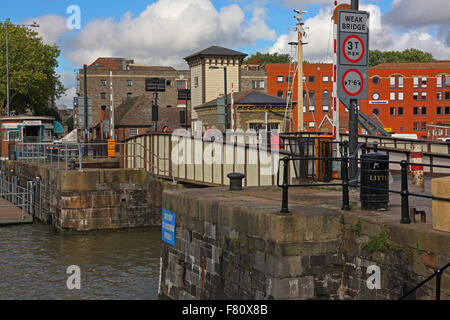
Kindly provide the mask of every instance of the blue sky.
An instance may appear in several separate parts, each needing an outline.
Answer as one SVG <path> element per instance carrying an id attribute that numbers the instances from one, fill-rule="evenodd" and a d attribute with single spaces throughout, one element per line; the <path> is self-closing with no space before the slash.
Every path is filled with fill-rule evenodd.
<path id="1" fill-rule="evenodd" d="M 74 70 L 84 63 L 90 64 L 99 56 L 120 56 L 134 59 L 138 63 L 154 65 L 171 65 L 178 68 L 188 69 L 182 58 L 188 54 L 215 44 L 225 46 L 251 54 L 257 51 L 288 53 L 289 49 L 287 43 L 295 39 L 294 29 L 296 21 L 293 17 L 293 8 L 307 10 L 304 19 L 309 38 L 309 45 L 305 47 L 305 58 L 311 61 L 330 61 L 331 22 L 330 18 L 334 5 L 334 0 L 234 0 L 132 0 L 126 1 L 92 0 L 16 0 L 3 2 L 0 11 L 0 21 L 10 18 L 13 23 L 26 23 L 36 19 L 41 26 L 39 31 L 46 43 L 58 43 L 62 52 L 58 70 L 66 87 L 71 89 L 63 103 L 70 101 L 74 83 Z M 431 52 L 439 59 L 450 59 L 450 0 L 360 0 L 360 9 L 371 12 L 371 30 L 370 49 L 391 50 L 402 50 L 412 47 Z M 70 15 L 66 11 L 70 5 L 77 5 L 81 11 L 81 30 L 68 30 L 65 22 Z M 351 0 L 342 0 L 338 3 L 349 3 Z"/>

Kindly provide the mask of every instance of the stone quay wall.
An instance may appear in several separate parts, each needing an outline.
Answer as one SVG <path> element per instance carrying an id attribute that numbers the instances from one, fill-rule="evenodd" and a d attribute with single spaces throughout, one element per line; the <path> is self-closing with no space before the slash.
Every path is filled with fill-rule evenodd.
<path id="1" fill-rule="evenodd" d="M 160 297 L 176 299 L 282 299 L 398 299 L 431 274 L 435 266 L 442 266 L 450 261 L 450 234 L 433 230 L 423 225 L 401 225 L 399 219 L 383 220 L 379 214 L 368 214 L 360 211 L 344 212 L 337 208 L 318 206 L 290 205 L 290 215 L 279 215 L 281 197 L 275 201 L 253 195 L 264 193 L 267 188 L 247 188 L 240 192 L 232 192 L 224 188 L 209 188 L 200 190 L 168 190 L 163 192 L 163 208 L 176 213 L 175 247 L 163 242 Z M 408 298 L 415 299 L 434 299 L 435 280 L 433 280 Z M 379 267 L 380 288 L 368 288 L 371 266 Z M 442 277 L 441 299 L 450 299 L 450 277 L 447 271 Z M 251 196 L 246 190 L 254 190 Z"/>
<path id="2" fill-rule="evenodd" d="M 181 187 L 171 185 L 171 183 L 157 178 L 143 170 L 121 169 L 95 169 L 67 171 L 41 167 L 25 163 L 10 161 L 6 163 L 5 170 L 8 176 L 17 176 L 20 185 L 25 186 L 27 181 L 35 181 L 34 193 L 35 197 L 34 217 L 39 221 L 53 225 L 56 230 L 63 231 L 84 231 L 155 226 L 161 226 L 161 199 L 163 189 Z"/>

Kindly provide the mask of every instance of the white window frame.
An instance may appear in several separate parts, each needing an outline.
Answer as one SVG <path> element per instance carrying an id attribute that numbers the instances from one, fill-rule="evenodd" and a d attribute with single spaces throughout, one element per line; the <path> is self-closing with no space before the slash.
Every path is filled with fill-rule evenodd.
<path id="1" fill-rule="evenodd" d="M 390 99 L 391 101 L 395 101 L 396 100 L 396 96 L 395 92 L 390 92 Z"/>
<path id="2" fill-rule="evenodd" d="M 129 138 L 130 138 L 134 137 L 138 135 L 138 128 L 129 128 L 129 133 L 128 131 Z"/>
<path id="3" fill-rule="evenodd" d="M 311 120 L 308 124 L 308 127 L 311 128 L 315 128 L 315 122 L 311 122 Z"/>
<path id="4" fill-rule="evenodd" d="M 399 101 L 403 101 L 404 99 L 404 93 L 402 92 L 398 92 L 398 99 Z"/>
<path id="5" fill-rule="evenodd" d="M 277 82 L 279 83 L 283 83 L 284 81 L 284 76 L 277 76 Z"/>
<path id="6" fill-rule="evenodd" d="M 390 88 L 395 88 L 396 86 L 396 77 L 390 77 Z"/>
<path id="7" fill-rule="evenodd" d="M 323 82 L 329 82 L 329 76 L 323 76 Z"/>
<path id="8" fill-rule="evenodd" d="M 398 88 L 404 88 L 404 78 L 400 76 L 399 78 L 398 76 Z"/>
<path id="9" fill-rule="evenodd" d="M 419 77 L 413 77 L 413 88 L 418 88 L 419 86 Z"/>
<path id="10" fill-rule="evenodd" d="M 442 88 L 443 84 L 443 77 L 441 76 L 437 76 L 436 81 L 436 87 L 438 88 Z"/>

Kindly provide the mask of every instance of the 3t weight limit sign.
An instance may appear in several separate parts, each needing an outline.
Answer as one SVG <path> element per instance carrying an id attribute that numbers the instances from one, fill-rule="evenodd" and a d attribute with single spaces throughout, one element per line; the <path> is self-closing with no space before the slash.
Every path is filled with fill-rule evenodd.
<path id="1" fill-rule="evenodd" d="M 342 49 L 345 59 L 352 63 L 356 63 L 363 59 L 365 52 L 365 46 L 363 41 L 359 36 L 355 35 L 350 35 L 344 40 Z"/>
<path id="2" fill-rule="evenodd" d="M 360 94 L 364 86 L 364 80 L 362 74 L 356 69 L 351 69 L 346 71 L 342 78 L 342 83 L 343 89 L 345 93 L 352 97 L 356 96 Z"/>

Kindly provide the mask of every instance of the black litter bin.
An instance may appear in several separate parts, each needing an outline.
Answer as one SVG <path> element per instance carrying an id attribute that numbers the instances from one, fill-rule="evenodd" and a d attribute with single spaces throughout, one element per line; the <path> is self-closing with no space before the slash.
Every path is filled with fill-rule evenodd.
<path id="1" fill-rule="evenodd" d="M 361 185 L 360 192 L 361 208 L 364 210 L 387 210 L 389 201 L 389 156 L 385 154 L 377 152 L 366 154 L 361 155 L 361 173 L 360 177 Z M 371 189 L 369 188 L 377 188 L 375 189 Z"/>

